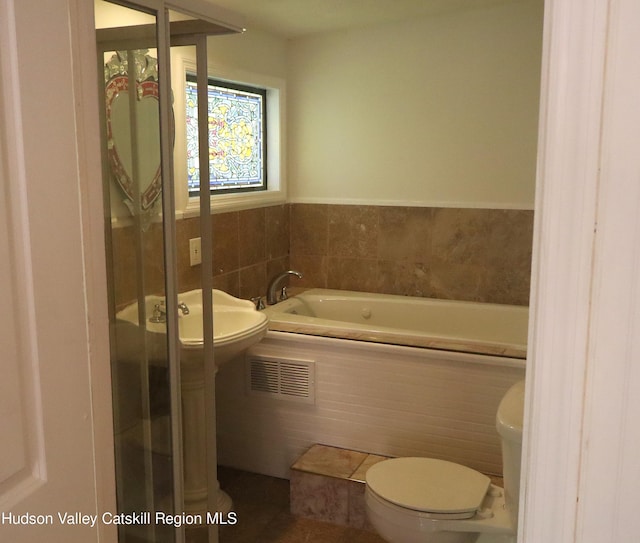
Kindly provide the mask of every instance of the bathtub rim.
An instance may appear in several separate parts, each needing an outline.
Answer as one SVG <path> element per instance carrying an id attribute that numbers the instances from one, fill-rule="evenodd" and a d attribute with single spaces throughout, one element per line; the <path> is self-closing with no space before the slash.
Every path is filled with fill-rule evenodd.
<path id="1" fill-rule="evenodd" d="M 379 296 L 409 303 L 419 303 L 424 300 L 429 302 L 458 305 L 478 304 L 489 307 L 510 308 L 529 311 L 527 307 L 492 303 L 428 298 L 408 297 L 399 295 L 368 293 L 364 292 L 318 288 L 300 290 L 288 300 L 269 306 L 264 310 L 269 316 L 269 331 L 371 343 L 402 347 L 420 348 L 510 358 L 527 359 L 527 345 L 516 343 L 500 343 L 492 341 L 470 340 L 445 336 L 412 334 L 405 330 L 400 329 L 386 328 L 377 330 L 357 323 L 349 323 L 350 328 L 345 328 L 345 322 L 292 314 L 278 309 L 287 307 L 299 296 L 309 295 L 313 296 L 322 293 L 327 295 L 351 298 L 362 298 L 368 295 Z"/>

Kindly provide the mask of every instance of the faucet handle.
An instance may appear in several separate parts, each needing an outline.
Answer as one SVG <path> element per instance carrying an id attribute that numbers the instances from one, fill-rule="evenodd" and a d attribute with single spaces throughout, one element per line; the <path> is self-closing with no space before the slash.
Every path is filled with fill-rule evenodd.
<path id="1" fill-rule="evenodd" d="M 154 305 L 154 309 L 153 310 L 152 315 L 148 320 L 152 323 L 166 323 L 166 306 L 161 302 Z"/>
<path id="2" fill-rule="evenodd" d="M 257 310 L 261 310 L 265 309 L 264 299 L 260 296 L 255 296 L 257 297 L 252 297 L 250 300 L 253 302 L 256 307 Z"/>
<path id="3" fill-rule="evenodd" d="M 182 301 L 178 301 L 178 309 L 181 313 L 183 315 L 188 315 L 190 312 L 189 307 Z"/>
<path id="4" fill-rule="evenodd" d="M 283 286 L 281 289 L 281 291 L 279 301 L 283 301 L 288 299 L 288 297 L 287 286 Z"/>

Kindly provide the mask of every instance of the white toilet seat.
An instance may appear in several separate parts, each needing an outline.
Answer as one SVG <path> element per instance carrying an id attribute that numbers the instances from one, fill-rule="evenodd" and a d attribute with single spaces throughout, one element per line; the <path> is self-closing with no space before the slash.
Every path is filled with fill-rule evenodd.
<path id="1" fill-rule="evenodd" d="M 469 540 L 475 541 L 477 534 L 485 534 L 485 538 L 491 536 L 491 541 L 510 542 L 515 543 L 515 533 L 506 508 L 504 498 L 500 488 L 491 485 L 480 509 L 473 517 L 464 519 L 455 518 L 456 515 L 436 514 L 418 511 L 396 505 L 374 493 L 368 485 L 365 491 L 365 499 L 368 517 L 377 532 L 389 541 L 408 543 L 441 542 L 437 534 L 448 531 L 445 541 L 467 542 Z M 451 532 L 456 532 L 460 535 L 453 538 Z M 471 533 L 476 534 L 474 538 L 467 539 Z"/>
<path id="2" fill-rule="evenodd" d="M 383 500 L 400 507 L 422 513 L 423 517 L 446 520 L 467 519 L 473 517 L 481 507 L 490 485 L 489 477 L 473 469 L 454 463 L 438 459 L 409 457 L 386 460 L 374 465 L 366 473 L 366 483 L 370 490 Z"/>

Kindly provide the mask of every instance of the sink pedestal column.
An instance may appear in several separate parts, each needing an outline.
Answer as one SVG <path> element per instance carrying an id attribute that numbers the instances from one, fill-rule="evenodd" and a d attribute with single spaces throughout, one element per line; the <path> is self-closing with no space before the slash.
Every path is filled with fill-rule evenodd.
<path id="1" fill-rule="evenodd" d="M 217 480 L 215 488 L 208 488 L 207 481 L 207 461 L 205 403 L 205 389 L 204 366 L 201 350 L 194 350 L 193 354 L 187 350 L 183 350 L 181 364 L 182 419 L 183 425 L 183 451 L 185 512 L 191 514 L 200 514 L 206 517 L 208 496 L 210 492 L 217 493 L 216 510 L 226 515 L 232 509 L 232 500 L 226 493 L 221 490 Z"/>

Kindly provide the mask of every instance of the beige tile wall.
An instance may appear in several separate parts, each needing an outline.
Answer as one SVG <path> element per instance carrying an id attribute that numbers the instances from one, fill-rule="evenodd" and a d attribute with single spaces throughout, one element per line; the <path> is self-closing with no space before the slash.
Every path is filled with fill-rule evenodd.
<path id="1" fill-rule="evenodd" d="M 509 210 L 301 204 L 300 204 L 292 204 L 290 211 L 290 265 L 305 275 L 299 286 L 333 288 L 393 294 L 528 305 L 533 224 L 533 211 Z"/>
<path id="2" fill-rule="evenodd" d="M 289 260 L 289 210 L 287 205 L 281 205 L 235 212 L 217 214 L 212 217 L 213 239 L 213 287 L 245 299 L 265 294 L 268 279 L 273 275 L 288 268 Z M 179 291 L 198 287 L 200 283 L 200 266 L 189 267 L 188 240 L 198 235 L 199 218 L 178 221 L 177 230 Z"/>
<path id="3" fill-rule="evenodd" d="M 213 239 L 213 287 L 245 299 L 265 294 L 268 278 L 275 274 L 288 268 L 289 258 L 289 209 L 286 205 L 219 214 L 212 217 Z M 137 280 L 140 269 L 136 257 L 136 241 L 134 227 L 114 228 L 112 235 L 116 307 L 122 308 L 136 299 Z M 191 218 L 177 221 L 176 226 L 177 250 L 178 291 L 184 291 L 197 288 L 201 285 L 201 266 L 189 266 L 189 239 L 199 237 L 199 218 Z M 147 232 L 143 233 L 145 290 L 149 293 L 163 293 L 162 228 L 160 224 L 152 224 Z"/>
<path id="4" fill-rule="evenodd" d="M 473 209 L 310 204 L 288 204 L 213 215 L 213 286 L 243 298 L 264 295 L 270 277 L 290 267 L 304 273 L 304 279 L 295 281 L 296 286 L 332 288 L 394 294 L 528 305 L 533 224 L 533 211 Z M 135 243 L 132 228 L 114 229 L 113 237 L 117 304 L 121 306 L 135 299 L 136 270 Z M 195 218 L 177 221 L 178 273 L 179 291 L 197 288 L 200 283 L 200 266 L 189 266 L 189 238 L 198 237 L 199 220 Z M 161 291 L 162 267 L 160 244 L 162 239 L 160 226 L 155 224 L 143 235 L 147 265 L 145 271 L 150 291 Z"/>

